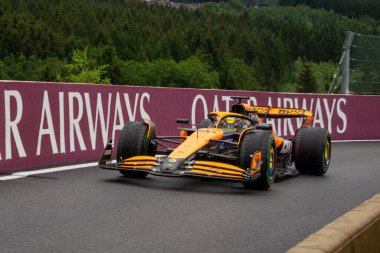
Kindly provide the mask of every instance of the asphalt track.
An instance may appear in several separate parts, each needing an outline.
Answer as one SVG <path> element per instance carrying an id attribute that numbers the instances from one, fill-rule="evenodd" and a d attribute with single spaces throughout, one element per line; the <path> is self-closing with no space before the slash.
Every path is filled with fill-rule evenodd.
<path id="1" fill-rule="evenodd" d="M 150 176 L 145 179 L 130 179 L 120 176 L 118 172 L 101 170 L 95 167 L 38 175 L 7 181 L 0 181 L 0 252 L 178 252 L 284 252 L 295 244 L 341 215 L 380 192 L 380 142 L 357 142 L 353 143 L 334 143 L 332 162 L 328 174 L 324 176 L 300 176 L 279 181 L 268 191 L 253 191 L 245 190 L 240 183 L 187 178 L 176 179 Z"/>

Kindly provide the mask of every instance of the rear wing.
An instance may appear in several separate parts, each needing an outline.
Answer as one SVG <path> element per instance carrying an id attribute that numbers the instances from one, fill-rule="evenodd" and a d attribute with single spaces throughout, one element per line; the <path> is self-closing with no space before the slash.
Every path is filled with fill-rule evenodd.
<path id="1" fill-rule="evenodd" d="M 303 121 L 302 127 L 309 127 L 313 119 L 313 115 L 312 112 L 305 110 L 302 109 L 284 108 L 265 106 L 251 106 L 247 104 L 241 104 L 245 107 L 244 108 L 247 113 L 254 113 L 256 112 L 259 117 L 264 117 L 264 119 L 269 118 L 305 118 L 304 123 Z"/>
<path id="2" fill-rule="evenodd" d="M 287 108 L 274 107 L 268 106 L 252 106 L 248 104 L 242 103 L 242 100 L 249 99 L 249 97 L 233 96 L 232 99 L 237 99 L 239 103 L 232 105 L 231 111 L 237 113 L 245 115 L 254 114 L 256 113 L 259 117 L 263 117 L 265 121 L 268 118 L 305 118 L 302 127 L 309 127 L 313 119 L 313 114 L 309 111 L 301 109 Z"/>

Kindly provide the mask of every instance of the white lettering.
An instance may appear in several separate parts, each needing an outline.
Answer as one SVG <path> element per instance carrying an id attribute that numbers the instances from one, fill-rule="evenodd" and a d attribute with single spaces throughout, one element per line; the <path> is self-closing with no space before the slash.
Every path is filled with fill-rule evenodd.
<path id="1" fill-rule="evenodd" d="M 83 100 L 81 95 L 77 92 L 69 92 L 69 116 L 70 138 L 70 152 L 74 152 L 75 150 L 75 137 L 74 135 L 76 134 L 80 147 L 81 150 L 86 150 L 86 147 L 83 138 L 79 123 L 82 118 L 83 114 Z M 74 97 L 78 104 L 78 113 L 77 117 L 74 116 Z"/>
<path id="2" fill-rule="evenodd" d="M 329 108 L 328 101 L 327 99 L 323 99 L 324 104 L 326 113 L 327 114 L 328 124 L 328 130 L 331 134 L 332 130 L 332 120 L 333 112 L 335 107 L 336 101 L 336 99 L 333 99 L 333 101 L 331 109 Z"/>
<path id="3" fill-rule="evenodd" d="M 59 106 L 60 128 L 60 153 L 62 153 L 62 154 L 66 152 L 65 147 L 65 128 L 64 109 L 64 92 L 59 92 Z"/>
<path id="4" fill-rule="evenodd" d="M 303 121 L 303 118 L 297 118 L 296 121 L 296 126 L 298 130 L 302 125 Z M 299 98 L 294 98 L 294 106 L 295 108 L 299 108 L 298 99 Z"/>
<path id="5" fill-rule="evenodd" d="M 282 127 L 281 128 L 282 119 L 280 118 L 278 119 L 277 120 L 278 123 L 277 128 L 277 132 L 278 136 L 282 136 L 282 131 L 281 133 Z M 277 107 L 281 107 L 281 98 L 277 98 Z"/>
<path id="6" fill-rule="evenodd" d="M 339 128 L 339 126 L 337 126 L 337 132 L 340 133 L 344 133 L 346 131 L 347 127 L 347 119 L 346 114 L 342 111 L 341 104 L 347 105 L 346 104 L 346 99 L 342 98 L 340 98 L 337 103 L 337 113 L 340 119 L 342 120 L 343 124 L 342 128 Z"/>
<path id="7" fill-rule="evenodd" d="M 12 152 L 11 137 L 13 136 L 19 155 L 19 157 L 26 157 L 26 155 L 22 142 L 17 125 L 20 121 L 22 117 L 23 111 L 23 104 L 21 96 L 19 92 L 14 90 L 9 90 L 4 91 L 5 111 L 5 133 L 6 159 L 12 159 Z M 11 117 L 11 106 L 10 102 L 11 98 L 12 97 L 16 99 L 16 117 L 12 122 Z"/>
<path id="8" fill-rule="evenodd" d="M 192 109 L 191 113 L 192 117 L 192 124 L 195 124 L 196 122 L 196 113 L 198 99 L 199 101 L 200 99 L 203 105 L 204 113 L 204 118 L 208 118 L 207 117 L 208 110 L 205 98 L 201 95 L 197 95 L 194 99 L 192 105 Z"/>
<path id="9" fill-rule="evenodd" d="M 48 93 L 46 90 L 44 91 L 43 106 L 41 116 L 39 132 L 38 137 L 38 141 L 36 155 L 39 156 L 41 151 L 41 145 L 42 137 L 43 135 L 47 135 L 49 136 L 53 154 L 57 154 L 58 152 L 58 148 L 54 131 L 53 121 L 52 118 L 50 106 Z M 47 123 L 47 127 L 45 130 L 43 127 L 45 119 L 46 117 Z"/>
<path id="10" fill-rule="evenodd" d="M 286 118 L 284 121 L 284 136 L 287 136 L 288 134 L 288 128 L 291 136 L 295 134 L 291 119 L 290 118 Z M 286 108 L 294 108 L 293 101 L 291 98 L 284 98 L 283 105 Z"/>
<path id="11" fill-rule="evenodd" d="M 216 94 L 214 97 L 214 101 L 213 110 L 214 112 L 218 112 L 219 110 L 218 97 Z"/>
<path id="12" fill-rule="evenodd" d="M 234 101 L 233 100 L 230 96 L 222 96 L 222 101 L 225 101 L 226 103 L 226 110 L 224 111 L 229 112 L 230 110 L 230 102 Z"/>
<path id="13" fill-rule="evenodd" d="M 300 128 L 302 125 L 304 121 L 304 118 L 297 118 L 297 128 Z M 307 107 L 307 100 L 304 98 L 302 101 L 302 107 L 300 107 L 304 110 L 308 110 Z M 296 98 L 294 99 L 295 103 L 295 108 L 300 108 L 298 102 L 298 98 Z M 314 100 L 312 97 L 311 101 L 310 110 L 308 111 L 312 111 L 313 107 Z"/>
<path id="14" fill-rule="evenodd" d="M 89 125 L 90 139 L 91 139 L 92 149 L 95 150 L 96 148 L 96 140 L 98 123 L 98 119 L 100 118 L 101 132 L 102 133 L 103 145 L 106 145 L 108 132 L 109 128 L 110 110 L 110 106 L 112 95 L 113 94 L 109 94 L 108 103 L 107 125 L 105 122 L 102 101 L 102 94 L 100 93 L 97 94 L 97 102 L 95 115 L 95 122 L 94 124 L 91 108 L 91 103 L 90 98 L 88 93 L 85 93 L 85 100 L 86 106 Z"/>
<path id="15" fill-rule="evenodd" d="M 267 102 L 268 106 L 272 107 L 272 98 L 270 97 L 268 97 L 268 104 Z"/>
<path id="16" fill-rule="evenodd" d="M 116 94 L 115 109 L 113 125 L 113 128 L 112 139 L 115 140 L 115 135 L 117 130 L 121 130 L 123 128 L 124 124 L 124 119 L 121 106 L 120 97 L 119 93 Z M 118 119 L 119 117 L 119 124 L 116 123 Z M 115 143 L 115 141 L 112 142 Z"/>
<path id="17" fill-rule="evenodd" d="M 314 128 L 318 123 L 319 125 L 319 127 L 324 128 L 324 124 L 322 111 L 319 97 L 317 100 L 315 111 L 314 124 L 313 123 Z"/>
<path id="18" fill-rule="evenodd" d="M 310 107 L 309 111 L 313 112 L 311 111 L 313 111 L 314 103 L 314 98 L 311 99 Z M 304 103 L 302 107 L 304 110 L 304 107 L 306 111 L 307 110 L 306 107 L 306 99 L 305 101 L 305 106 Z"/>
<path id="19" fill-rule="evenodd" d="M 124 94 L 124 98 L 126 106 L 129 119 L 129 121 L 135 121 L 137 105 L 138 103 L 139 95 L 137 92 L 135 95 L 134 109 L 132 113 L 132 111 L 129 96 L 128 94 Z"/>
<path id="20" fill-rule="evenodd" d="M 271 124 L 275 132 L 277 132 L 276 127 L 275 119 L 273 118 L 269 118 L 271 119 L 266 119 L 265 123 L 269 124 L 270 126 Z M 268 101 L 267 105 L 270 107 L 272 107 L 272 98 L 270 97 L 268 97 Z"/>
<path id="21" fill-rule="evenodd" d="M 150 117 L 146 111 L 145 112 L 144 105 L 144 101 L 146 97 L 147 100 L 149 104 L 150 100 L 150 94 L 146 92 L 144 92 L 141 97 L 140 102 L 140 108 L 141 118 L 150 120 Z"/>
<path id="22" fill-rule="evenodd" d="M 257 101 L 255 97 L 250 97 L 247 102 L 248 105 L 257 106 Z"/>

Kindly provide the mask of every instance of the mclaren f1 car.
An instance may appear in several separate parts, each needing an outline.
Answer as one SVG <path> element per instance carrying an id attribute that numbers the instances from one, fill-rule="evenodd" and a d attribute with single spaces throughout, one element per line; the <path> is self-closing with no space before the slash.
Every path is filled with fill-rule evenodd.
<path id="1" fill-rule="evenodd" d="M 270 188 L 276 177 L 299 174 L 310 174 L 321 175 L 326 173 L 330 164 L 331 148 L 331 138 L 329 132 L 323 128 L 310 127 L 313 117 L 311 112 L 303 109 L 275 108 L 268 106 L 252 106 L 242 102 L 246 97 L 232 97 L 238 100 L 232 107 L 230 112 L 210 112 L 208 117 L 195 126 L 189 123 L 188 119 L 177 119 L 177 123 L 181 124 L 179 136 L 156 136 L 155 125 L 150 119 L 143 122 L 128 122 L 121 131 L 117 144 L 116 163 L 112 159 L 112 138 L 108 141 L 99 163 L 99 168 L 115 170 L 128 177 L 145 177 L 149 174 L 159 176 L 182 177 L 202 177 L 227 180 L 240 181 L 246 188 L 255 189 L 265 189 Z M 265 122 L 270 118 L 296 118 L 303 118 L 302 125 L 297 131 L 294 138 L 288 139 L 277 136 L 272 126 Z"/>

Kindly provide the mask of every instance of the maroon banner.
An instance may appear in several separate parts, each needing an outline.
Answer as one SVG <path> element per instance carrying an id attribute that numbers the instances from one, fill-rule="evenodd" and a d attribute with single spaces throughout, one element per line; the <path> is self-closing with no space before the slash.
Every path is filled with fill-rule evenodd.
<path id="1" fill-rule="evenodd" d="M 91 85 L 77 84 L 1 81 L 0 86 L 0 153 L 0 172 L 19 170 L 98 160 L 109 137 L 117 140 L 121 128 L 129 121 L 141 121 L 144 117 L 156 123 L 157 135 L 175 135 L 179 133 L 175 118 L 187 118 L 194 123 L 198 123 L 211 111 L 228 111 L 234 102 L 231 96 L 250 96 L 249 103 L 253 105 L 267 105 L 275 107 L 303 108 L 314 112 L 313 126 L 327 128 L 332 135 L 333 140 L 355 140 L 380 139 L 380 96 L 329 95 L 311 94 L 294 94 L 242 91 L 185 89 L 148 87 Z M 267 122 L 272 124 L 280 136 L 291 137 L 301 124 L 303 120 L 271 119 Z"/>

